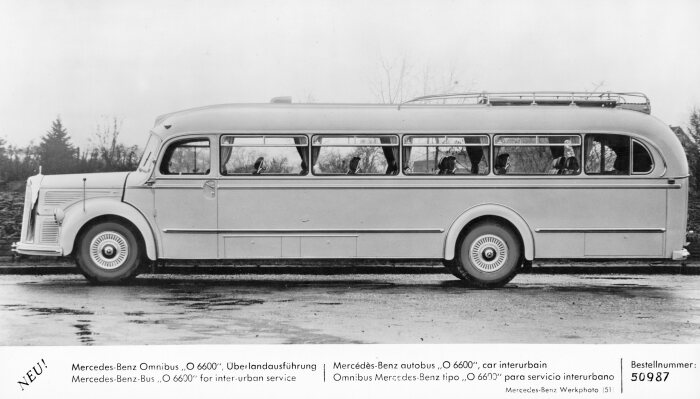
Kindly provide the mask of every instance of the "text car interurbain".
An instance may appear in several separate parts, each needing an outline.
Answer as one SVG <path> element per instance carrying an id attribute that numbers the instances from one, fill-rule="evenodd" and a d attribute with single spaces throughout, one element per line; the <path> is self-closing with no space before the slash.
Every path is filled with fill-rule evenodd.
<path id="1" fill-rule="evenodd" d="M 145 262 L 165 259 L 440 259 L 454 275 L 479 286 L 494 287 L 508 283 L 522 267 L 537 258 L 657 258 L 684 259 L 689 253 L 684 249 L 687 217 L 688 167 L 682 146 L 667 125 L 651 115 L 647 96 L 634 93 L 473 93 L 422 97 L 399 105 L 286 103 L 217 105 L 178 112 L 158 117 L 136 172 L 37 176 L 28 178 L 21 236 L 14 250 L 27 255 L 73 256 L 83 274 L 93 282 L 120 282 L 134 277 Z"/>

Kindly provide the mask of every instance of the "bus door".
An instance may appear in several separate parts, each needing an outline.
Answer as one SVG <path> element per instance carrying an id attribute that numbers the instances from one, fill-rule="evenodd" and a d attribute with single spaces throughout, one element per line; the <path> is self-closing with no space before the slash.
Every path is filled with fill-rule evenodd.
<path id="1" fill-rule="evenodd" d="M 181 139 L 168 144 L 153 180 L 155 218 L 161 240 L 163 258 L 210 259 L 217 257 L 217 181 L 212 164 L 212 139 L 205 136 Z"/>

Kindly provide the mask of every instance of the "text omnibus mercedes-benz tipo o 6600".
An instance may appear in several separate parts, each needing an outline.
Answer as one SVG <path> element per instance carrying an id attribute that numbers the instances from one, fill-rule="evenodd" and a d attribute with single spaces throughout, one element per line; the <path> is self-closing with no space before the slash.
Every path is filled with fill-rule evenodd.
<path id="1" fill-rule="evenodd" d="M 687 217 L 688 167 L 682 146 L 667 125 L 651 115 L 648 97 L 635 93 L 535 93 L 473 93 L 421 97 L 399 105 L 270 103 L 207 106 L 158 117 L 136 172 L 120 173 L 33 176 L 28 179 L 21 237 L 14 250 L 29 255 L 73 255 L 81 272 L 92 282 L 118 282 L 134 277 L 142 263 L 162 259 L 439 259 L 457 277 L 485 287 L 502 286 L 534 259 L 644 258 L 681 260 L 689 255 L 684 247 Z"/>

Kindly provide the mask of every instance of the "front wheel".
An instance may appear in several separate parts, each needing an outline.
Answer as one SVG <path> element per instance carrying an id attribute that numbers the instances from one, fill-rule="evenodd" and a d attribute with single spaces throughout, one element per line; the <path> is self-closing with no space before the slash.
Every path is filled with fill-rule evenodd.
<path id="1" fill-rule="evenodd" d="M 454 265 L 454 274 L 458 277 L 480 287 L 490 288 L 501 287 L 510 281 L 517 273 L 522 263 L 522 245 L 519 238 L 512 229 L 502 224 L 494 222 L 479 223 L 469 230 L 463 237 L 458 245 Z"/>
<path id="2" fill-rule="evenodd" d="M 128 280 L 136 276 L 141 262 L 141 253 L 136 236 L 128 227 L 116 222 L 103 222 L 90 227 L 80 238 L 75 258 L 80 271 L 86 278 L 95 283 L 116 283 Z"/>

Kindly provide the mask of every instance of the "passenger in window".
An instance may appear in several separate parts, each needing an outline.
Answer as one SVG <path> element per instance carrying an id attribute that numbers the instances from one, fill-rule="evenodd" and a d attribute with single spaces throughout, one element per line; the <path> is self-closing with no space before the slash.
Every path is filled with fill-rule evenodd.
<path id="1" fill-rule="evenodd" d="M 350 161 L 347 173 L 349 175 L 359 174 L 363 172 L 362 171 L 359 167 L 360 162 L 361 158 L 359 157 L 353 157 Z"/>
<path id="2" fill-rule="evenodd" d="M 262 174 L 267 168 L 267 166 L 264 157 L 260 157 L 255 161 L 254 166 L 254 170 L 253 174 L 256 175 Z"/>
<path id="3" fill-rule="evenodd" d="M 510 167 L 510 163 L 508 161 L 509 155 L 508 153 L 505 153 L 498 155 L 494 163 L 494 169 L 496 174 L 506 174 L 509 167 Z"/>
<path id="4" fill-rule="evenodd" d="M 565 170 L 564 174 L 578 174 L 579 168 L 579 163 L 576 157 L 575 156 L 571 156 L 571 157 L 566 158 L 565 166 Z"/>
<path id="5" fill-rule="evenodd" d="M 385 172 L 386 175 L 392 175 L 397 174 L 398 168 L 398 167 L 395 161 L 391 161 L 393 162 L 388 162 L 387 168 Z"/>
<path id="6" fill-rule="evenodd" d="M 442 158 L 438 165 L 439 167 L 438 175 L 454 175 L 456 168 L 456 158 L 453 156 L 447 156 Z"/>
<path id="7" fill-rule="evenodd" d="M 549 174 L 564 174 L 565 167 L 566 163 L 566 160 L 564 156 L 556 158 L 552 161 L 552 166 L 550 170 L 549 169 Z"/>

